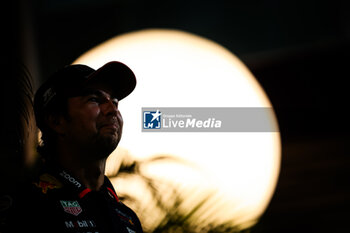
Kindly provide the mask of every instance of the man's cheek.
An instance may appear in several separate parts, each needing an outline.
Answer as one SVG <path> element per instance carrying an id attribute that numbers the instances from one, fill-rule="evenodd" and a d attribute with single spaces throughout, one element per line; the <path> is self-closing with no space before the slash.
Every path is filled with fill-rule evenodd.
<path id="1" fill-rule="evenodd" d="M 117 117 L 118 123 L 121 128 L 123 125 L 123 120 L 122 116 L 118 110 Z"/>

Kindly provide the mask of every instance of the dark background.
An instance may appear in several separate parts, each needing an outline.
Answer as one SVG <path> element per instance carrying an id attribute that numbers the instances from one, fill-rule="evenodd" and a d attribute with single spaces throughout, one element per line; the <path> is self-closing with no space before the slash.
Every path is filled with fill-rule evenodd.
<path id="1" fill-rule="evenodd" d="M 202 1 L 180 0 L 176 1 L 154 0 L 145 1 L 129 0 L 45 0 L 22 1 L 16 0 L 4 4 L 1 8 L 2 14 L 1 25 L 3 45 L 2 60 L 2 89 L 6 88 L 7 72 L 14 59 L 20 58 L 29 70 L 34 79 L 35 88 L 52 72 L 72 62 L 81 54 L 102 42 L 120 34 L 137 30 L 151 28 L 179 29 L 208 38 L 224 46 L 240 58 L 254 74 L 267 93 L 275 109 L 279 123 L 282 139 L 282 157 L 281 172 L 275 194 L 268 208 L 253 232 L 348 232 L 348 225 L 350 201 L 350 178 L 349 138 L 348 134 L 349 124 L 348 100 L 350 17 L 350 10 L 345 1 L 335 0 L 306 0 L 284 1 L 280 0 L 246 1 Z"/>

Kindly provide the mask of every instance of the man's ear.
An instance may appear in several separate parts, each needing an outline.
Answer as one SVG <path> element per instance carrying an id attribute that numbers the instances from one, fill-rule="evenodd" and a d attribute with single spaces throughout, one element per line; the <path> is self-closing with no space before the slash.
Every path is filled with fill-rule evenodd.
<path id="1" fill-rule="evenodd" d="M 63 135 L 65 134 L 64 120 L 63 116 L 59 115 L 55 115 L 51 114 L 47 116 L 45 120 L 46 120 L 46 124 L 53 130 L 58 134 Z"/>

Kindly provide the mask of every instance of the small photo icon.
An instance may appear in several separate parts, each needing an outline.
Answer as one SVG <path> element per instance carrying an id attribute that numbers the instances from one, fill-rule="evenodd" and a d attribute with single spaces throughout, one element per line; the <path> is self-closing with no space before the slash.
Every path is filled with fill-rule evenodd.
<path id="1" fill-rule="evenodd" d="M 161 127 L 161 113 L 158 109 L 157 111 L 144 111 L 143 114 L 143 128 L 146 129 L 160 129 Z"/>

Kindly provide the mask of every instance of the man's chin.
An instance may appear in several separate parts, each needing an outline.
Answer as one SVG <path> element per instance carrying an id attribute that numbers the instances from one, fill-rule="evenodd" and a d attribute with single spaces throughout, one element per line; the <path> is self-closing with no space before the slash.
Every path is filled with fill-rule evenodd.
<path id="1" fill-rule="evenodd" d="M 99 153 L 103 157 L 107 157 L 115 150 L 119 143 L 119 137 L 110 135 L 111 136 L 106 136 L 97 143 L 97 146 Z"/>

